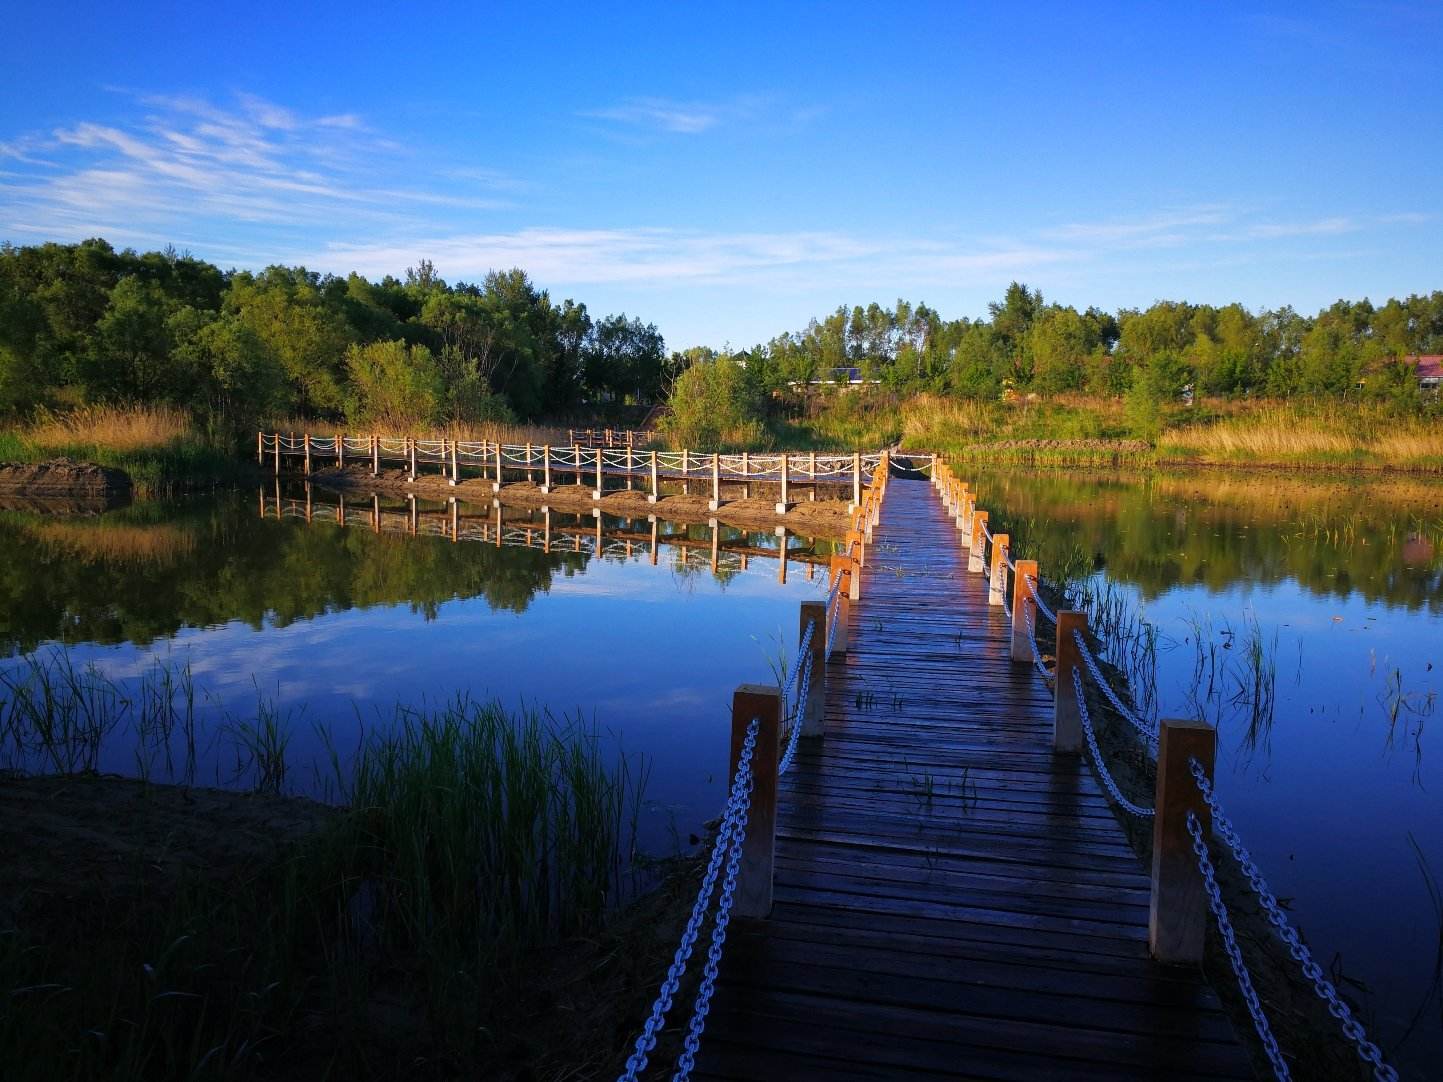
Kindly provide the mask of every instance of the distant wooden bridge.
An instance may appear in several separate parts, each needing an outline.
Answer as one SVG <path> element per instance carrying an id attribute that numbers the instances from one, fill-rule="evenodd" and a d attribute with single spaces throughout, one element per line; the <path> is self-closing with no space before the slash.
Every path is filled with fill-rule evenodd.
<path id="1" fill-rule="evenodd" d="M 1255 1064 L 1199 968 L 1211 914 L 1257 1037 L 1256 1054 L 1280 1081 L 1292 1076 L 1247 970 L 1213 866 L 1209 843 L 1231 850 L 1277 935 L 1375 1080 L 1397 1080 L 1268 889 L 1211 789 L 1216 733 L 1203 721 L 1148 721 L 1109 683 L 1083 613 L 1048 608 L 1035 562 L 1013 557 L 1007 534 L 993 531 L 970 490 L 942 461 L 932 463 L 932 484 L 898 480 L 890 491 L 884 458 L 858 508 L 843 551 L 834 557 L 828 601 L 802 604 L 797 653 L 783 685 L 742 685 L 733 700 L 730 790 L 692 913 L 658 996 L 619 1078 L 726 1079 L 1247 1079 Z M 1092 718 L 1107 710 L 1157 764 L 1154 792 L 1131 796 L 1107 767 Z M 1144 869 L 1121 830 L 1120 814 L 1151 823 L 1153 861 Z M 1047 654 L 1038 641 L 1039 620 L 1054 628 Z M 670 1017 L 684 991 L 690 1008 Z"/>

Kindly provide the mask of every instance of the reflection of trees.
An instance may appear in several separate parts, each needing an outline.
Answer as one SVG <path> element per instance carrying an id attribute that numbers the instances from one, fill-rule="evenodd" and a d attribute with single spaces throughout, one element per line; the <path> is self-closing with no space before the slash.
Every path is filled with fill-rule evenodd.
<path id="1" fill-rule="evenodd" d="M 1019 549 L 1042 560 L 1044 573 L 1059 567 L 1105 567 L 1113 579 L 1136 585 L 1147 599 L 1178 585 L 1199 585 L 1217 592 L 1241 583 L 1269 585 L 1291 579 L 1318 596 L 1348 597 L 1355 593 L 1369 600 L 1443 613 L 1443 484 L 1376 480 L 1317 481 L 1270 474 L 1215 476 L 1204 472 L 1127 477 L 1033 472 L 982 474 L 975 479 L 981 506 L 999 509 Z"/>
<path id="2" fill-rule="evenodd" d="M 522 612 L 536 592 L 548 590 L 555 573 L 574 574 L 587 562 L 582 554 L 454 544 L 441 539 L 379 536 L 363 529 L 315 529 L 258 520 L 253 502 L 242 498 L 223 499 L 166 510 L 162 521 L 154 505 L 143 505 L 91 520 L 70 520 L 58 537 L 53 523 L 25 513 L 0 513 L 0 640 L 9 651 L 28 651 L 42 641 L 148 642 L 187 626 L 210 626 L 239 619 L 257 628 L 269 614 L 280 626 L 328 611 L 405 603 L 432 619 L 444 600 L 481 596 L 494 608 Z M 93 543 L 86 543 L 86 530 L 96 531 Z"/>

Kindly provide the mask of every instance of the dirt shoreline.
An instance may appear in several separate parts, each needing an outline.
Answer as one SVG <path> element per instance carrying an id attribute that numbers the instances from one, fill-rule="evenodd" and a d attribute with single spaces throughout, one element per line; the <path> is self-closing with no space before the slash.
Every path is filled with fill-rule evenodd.
<path id="1" fill-rule="evenodd" d="M 30 498 L 82 498 L 90 500 L 106 500 L 129 495 L 133 488 L 132 480 L 126 472 L 116 468 L 62 458 L 36 463 L 0 463 L 0 494 Z"/>
<path id="2" fill-rule="evenodd" d="M 533 509 L 549 506 L 552 510 L 587 513 L 598 507 L 606 514 L 629 518 L 642 518 L 651 514 L 666 521 L 706 524 L 713 520 L 723 525 L 766 530 L 782 527 L 794 533 L 825 537 L 842 537 L 851 523 L 847 501 L 832 499 L 792 501 L 784 515 L 776 512 L 774 499 L 723 500 L 716 512 L 708 510 L 709 495 L 662 494 L 655 504 L 648 501 L 647 494 L 639 489 L 607 491 L 599 502 L 593 499 L 590 485 L 556 484 L 548 494 L 531 482 L 509 482 L 496 494 L 490 479 L 466 478 L 453 487 L 444 477 L 422 475 L 412 483 L 405 469 L 382 470 L 379 476 L 372 476 L 367 468 L 324 468 L 309 475 L 311 483 L 334 489 L 416 496 L 440 500 L 454 497 L 462 501 L 490 506 L 498 498 L 503 506 Z"/>

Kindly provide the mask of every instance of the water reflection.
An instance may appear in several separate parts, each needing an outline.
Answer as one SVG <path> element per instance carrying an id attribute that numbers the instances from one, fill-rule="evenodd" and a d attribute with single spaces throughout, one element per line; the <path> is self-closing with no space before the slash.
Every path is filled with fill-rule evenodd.
<path id="1" fill-rule="evenodd" d="M 348 497 L 303 486 L 287 489 L 263 488 L 248 501 L 239 496 L 175 503 L 145 503 L 99 515 L 66 518 L 27 511 L 0 511 L 0 641 L 8 654 L 32 651 L 42 642 L 150 643 L 186 628 L 208 628 L 238 621 L 258 630 L 267 623 L 278 628 L 325 613 L 400 604 L 430 620 L 448 599 L 481 598 L 493 609 L 521 613 L 557 579 L 575 575 L 591 560 L 645 559 L 683 573 L 708 573 L 722 583 L 753 570 L 753 561 L 762 560 L 783 584 L 791 572 L 812 578 L 829 545 L 811 538 L 734 529 L 501 508 L 388 497 Z"/>
<path id="2" fill-rule="evenodd" d="M 1361 599 L 1443 614 L 1443 483 L 1385 478 L 1320 480 L 1273 474 L 1217 474 L 1204 471 L 1144 475 L 981 472 L 973 480 L 983 506 L 1000 510 L 1015 542 L 1050 568 L 1077 572 L 1105 568 L 1109 577 L 1136 586 L 1144 600 L 1154 599 L 1177 586 L 1200 586 L 1220 592 L 1244 583 L 1261 587 L 1290 581 L 1318 596 Z"/>

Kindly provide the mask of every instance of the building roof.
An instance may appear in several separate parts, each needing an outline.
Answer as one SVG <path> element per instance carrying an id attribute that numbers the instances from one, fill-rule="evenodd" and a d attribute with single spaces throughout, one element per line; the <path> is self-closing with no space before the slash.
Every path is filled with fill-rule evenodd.
<path id="1" fill-rule="evenodd" d="M 1421 380 L 1434 380 L 1443 379 L 1443 353 L 1433 355 L 1416 355 L 1404 357 L 1404 363 L 1415 366 L 1417 378 Z"/>

